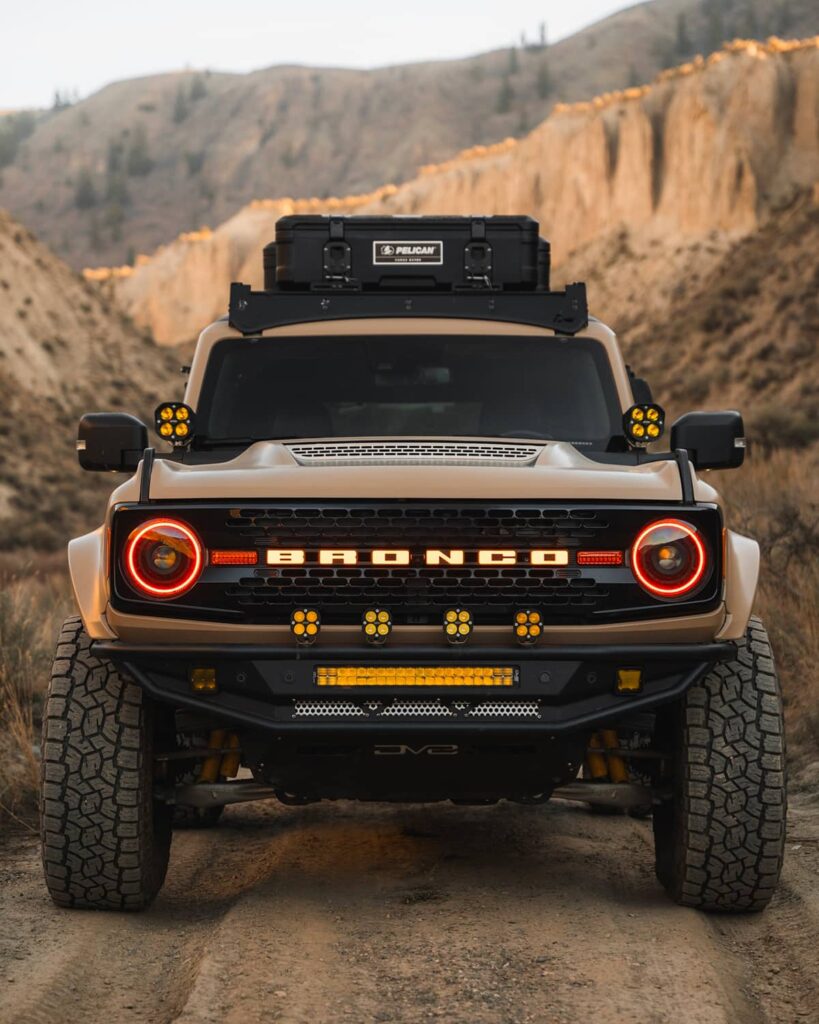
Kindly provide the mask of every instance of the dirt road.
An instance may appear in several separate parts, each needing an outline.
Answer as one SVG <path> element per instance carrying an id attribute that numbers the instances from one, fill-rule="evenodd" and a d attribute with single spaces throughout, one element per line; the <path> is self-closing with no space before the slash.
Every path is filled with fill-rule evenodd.
<path id="1" fill-rule="evenodd" d="M 669 904 L 653 877 L 650 825 L 627 818 L 596 817 L 569 804 L 457 808 L 447 805 L 405 808 L 344 804 L 291 809 L 263 804 L 231 808 L 217 831 L 176 834 L 167 886 L 151 912 L 134 916 L 56 910 L 42 887 L 35 836 L 8 832 L 0 845 L 0 1021 L 4 1024 L 127 1024 L 132 1021 L 228 1024 L 445 1021 L 450 1024 L 514 1024 L 528 1022 L 792 1024 L 819 1021 L 819 808 L 793 808 L 784 882 L 772 908 L 758 917 L 709 917 Z"/>

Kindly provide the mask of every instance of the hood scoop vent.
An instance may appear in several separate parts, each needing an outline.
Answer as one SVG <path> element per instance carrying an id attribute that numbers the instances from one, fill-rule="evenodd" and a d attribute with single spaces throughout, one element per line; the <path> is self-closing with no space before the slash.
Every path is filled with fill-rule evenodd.
<path id="1" fill-rule="evenodd" d="M 482 442 L 408 441 L 383 441 L 357 442 L 313 442 L 287 445 L 288 450 L 300 465 L 320 466 L 353 465 L 458 465 L 529 466 L 534 465 L 544 445 Z"/>

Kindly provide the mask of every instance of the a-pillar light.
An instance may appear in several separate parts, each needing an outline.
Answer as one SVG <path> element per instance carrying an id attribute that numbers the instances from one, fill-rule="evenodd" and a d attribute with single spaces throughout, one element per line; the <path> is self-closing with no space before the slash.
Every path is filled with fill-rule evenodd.
<path id="1" fill-rule="evenodd" d="M 662 408 L 655 404 L 641 404 L 630 407 L 625 413 L 623 419 L 624 433 L 628 441 L 632 446 L 641 447 L 658 440 L 663 434 L 665 422 L 665 414 Z"/>
<path id="2" fill-rule="evenodd" d="M 194 429 L 194 412 L 192 408 L 183 403 L 168 402 L 160 404 L 155 411 L 155 429 L 160 438 L 170 443 L 175 447 L 181 447 L 190 443 L 193 437 Z"/>

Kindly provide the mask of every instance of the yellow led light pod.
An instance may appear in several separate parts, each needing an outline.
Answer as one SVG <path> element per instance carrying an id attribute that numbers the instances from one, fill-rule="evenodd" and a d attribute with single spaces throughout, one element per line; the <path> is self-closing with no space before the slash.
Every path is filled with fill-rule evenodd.
<path id="1" fill-rule="evenodd" d="M 660 406 L 653 404 L 642 404 L 630 407 L 623 416 L 623 427 L 626 438 L 632 447 L 641 447 L 659 439 L 664 431 L 665 413 Z"/>
<path id="2" fill-rule="evenodd" d="M 472 632 L 474 623 L 471 614 L 468 610 L 460 608 L 446 610 L 443 619 L 443 627 L 445 638 L 449 644 L 462 644 L 466 642 Z"/>
<path id="3" fill-rule="evenodd" d="M 381 645 L 386 642 L 392 629 L 391 613 L 387 609 L 373 608 L 365 611 L 362 617 L 362 629 L 366 642 L 375 645 Z"/>
<path id="4" fill-rule="evenodd" d="M 320 614 L 316 609 L 300 608 L 292 612 L 290 625 L 291 633 L 298 644 L 303 645 L 309 645 L 315 642 L 320 632 L 321 624 Z"/>
<path id="5" fill-rule="evenodd" d="M 525 609 L 518 611 L 515 615 L 513 627 L 516 641 L 522 645 L 530 645 L 534 643 L 541 637 L 543 630 L 542 617 L 539 611 Z"/>
<path id="6" fill-rule="evenodd" d="M 164 440 L 168 440 L 175 447 L 179 447 L 189 444 L 192 439 L 194 431 L 193 429 L 194 413 L 192 409 L 183 403 L 167 402 L 160 405 L 156 408 L 154 416 L 156 433 Z"/>

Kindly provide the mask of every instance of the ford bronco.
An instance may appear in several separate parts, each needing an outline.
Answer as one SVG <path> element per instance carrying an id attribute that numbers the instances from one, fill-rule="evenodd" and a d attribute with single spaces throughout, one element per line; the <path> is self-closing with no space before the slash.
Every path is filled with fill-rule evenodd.
<path id="1" fill-rule="evenodd" d="M 226 804 L 270 798 L 293 806 L 323 799 L 464 803 L 578 801 L 602 812 L 652 815 L 657 876 L 674 901 L 706 910 L 760 910 L 770 901 L 782 865 L 786 801 L 782 704 L 768 638 L 752 610 L 759 566 L 758 544 L 728 528 L 722 501 L 705 473 L 740 466 L 746 451 L 739 412 L 691 412 L 676 420 L 663 450 L 664 413 L 647 384 L 626 366 L 612 330 L 588 314 L 584 285 L 550 288 L 548 247 L 529 218 L 284 218 L 264 255 L 265 288 L 231 285 L 229 314 L 200 333 L 183 398 L 158 405 L 154 448 L 141 421 L 120 412 L 84 415 L 77 445 L 82 468 L 130 474 L 111 494 L 103 525 L 68 544 L 70 570 L 79 613 L 64 623 L 43 721 L 42 843 L 47 887 L 61 907 L 144 909 L 163 885 L 174 826 L 213 826 Z"/>

